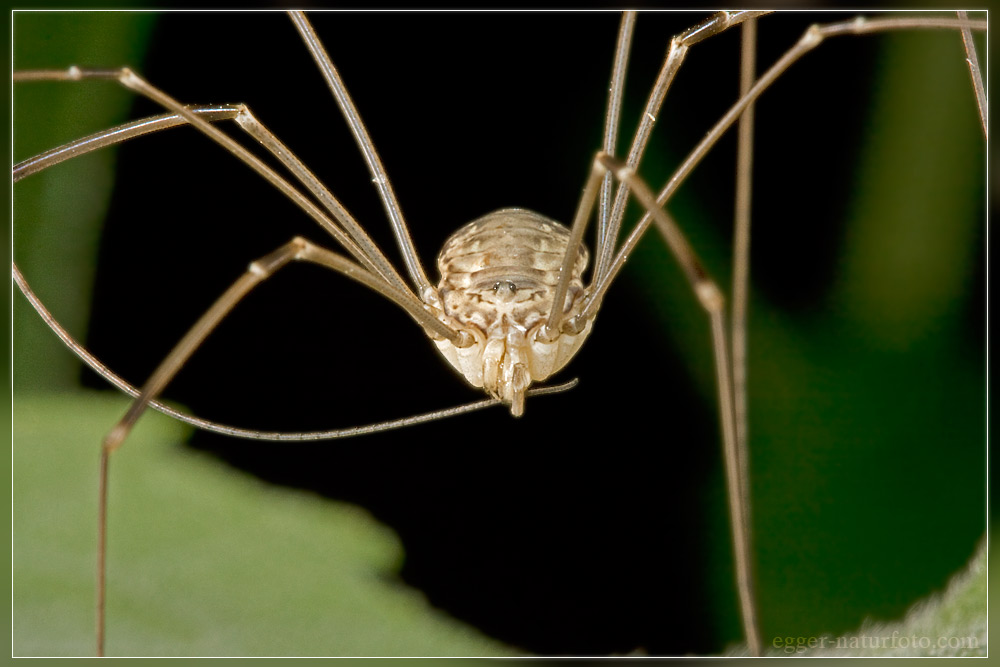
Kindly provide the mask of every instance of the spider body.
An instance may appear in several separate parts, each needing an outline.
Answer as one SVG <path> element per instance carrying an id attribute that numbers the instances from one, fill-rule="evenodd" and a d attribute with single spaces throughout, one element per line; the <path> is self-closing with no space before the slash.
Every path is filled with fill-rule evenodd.
<path id="1" fill-rule="evenodd" d="M 438 259 L 441 280 L 435 296 L 448 320 L 472 334 L 476 342 L 465 348 L 457 347 L 446 340 L 434 340 L 443 356 L 475 387 L 482 387 L 491 395 L 508 403 L 515 417 L 524 412 L 524 393 L 533 381 L 543 381 L 560 370 L 580 348 L 590 331 L 590 321 L 580 331 L 559 333 L 551 342 L 540 335 L 554 309 L 554 292 L 571 232 L 560 224 L 532 211 L 510 208 L 495 211 L 462 227 L 446 241 Z M 580 245 L 573 267 L 565 315 L 571 318 L 579 314 L 586 294 L 581 279 L 589 258 L 586 248 Z"/>

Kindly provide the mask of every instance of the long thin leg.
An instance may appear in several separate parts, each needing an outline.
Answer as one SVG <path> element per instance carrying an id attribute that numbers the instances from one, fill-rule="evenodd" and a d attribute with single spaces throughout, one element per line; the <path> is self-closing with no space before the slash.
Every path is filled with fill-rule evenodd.
<path id="1" fill-rule="evenodd" d="M 235 120 L 238 126 L 259 142 L 281 161 L 298 180 L 303 183 L 334 217 L 343 224 L 347 232 L 360 248 L 380 269 L 380 275 L 392 278 L 397 286 L 406 287 L 401 278 L 375 243 L 314 174 L 254 116 L 245 104 L 193 107 L 189 111 L 208 122 Z M 14 166 L 12 173 L 14 183 L 62 162 L 96 150 L 121 143 L 148 134 L 188 124 L 188 119 L 174 112 L 129 122 L 64 144 L 27 159 Z M 71 68 L 68 70 L 35 70 L 15 73 L 15 81 L 68 80 L 67 75 L 75 80 L 84 78 L 85 69 Z"/>
<path id="2" fill-rule="evenodd" d="M 246 273 L 223 294 L 192 328 L 154 372 L 143 388 L 132 409 L 118 426 L 126 429 L 123 437 L 151 398 L 159 394 L 163 387 L 224 316 L 254 287 L 290 261 L 297 260 L 324 265 L 358 282 L 388 298 L 405 311 L 420 325 L 437 335 L 446 338 L 454 332 L 423 309 L 411 310 L 403 294 L 381 283 L 380 279 L 363 268 L 344 257 L 315 245 L 302 238 L 297 237 L 271 254 L 252 263 Z M 120 439 L 113 430 L 105 444 L 113 450 L 120 444 Z"/>
<path id="3" fill-rule="evenodd" d="M 658 206 L 663 207 L 681 184 L 707 153 L 750 104 L 754 102 L 788 67 L 817 46 L 826 38 L 844 35 L 862 35 L 894 30 L 917 29 L 961 29 L 966 26 L 979 30 L 986 30 L 986 21 L 965 21 L 958 19 L 919 17 L 855 20 L 824 25 L 814 25 L 807 29 L 799 41 L 762 75 L 745 95 L 734 104 L 689 154 L 668 181 L 657 197 Z M 652 222 L 654 216 L 648 211 L 637 224 L 621 246 L 606 274 L 598 279 L 590 295 L 590 301 L 577 317 L 582 320 L 593 318 L 606 292 L 623 267 L 626 260 Z"/>
<path id="4" fill-rule="evenodd" d="M 796 44 L 750 88 L 689 156 L 657 198 L 636 175 L 633 169 L 606 155 L 599 154 L 597 159 L 625 183 L 646 208 L 647 212 L 620 251 L 606 278 L 613 278 L 645 229 L 653 220 L 682 268 L 712 323 L 713 346 L 717 373 L 720 409 L 729 489 L 740 489 L 740 493 L 730 495 L 730 510 L 737 569 L 737 581 L 746 636 L 751 653 L 759 654 L 761 648 L 750 563 L 748 505 L 742 502 L 745 485 L 741 480 L 741 461 L 734 416 L 735 411 L 721 292 L 709 277 L 679 229 L 662 207 L 677 186 L 706 152 L 766 87 L 796 60 L 821 42 L 823 38 L 843 34 L 862 34 L 883 30 L 919 27 L 944 27 L 951 28 L 967 26 L 970 22 L 929 19 L 909 19 L 901 21 L 858 21 L 811 27 Z M 597 284 L 584 311 L 574 319 L 585 321 L 595 313 L 608 282 Z M 576 323 L 569 321 L 563 327 L 571 327 Z M 984 28 L 986 24 L 976 23 L 976 27 Z"/>
<path id="5" fill-rule="evenodd" d="M 570 248 L 576 247 L 593 209 L 604 173 L 609 172 L 626 185 L 650 212 L 671 251 L 679 263 L 700 303 L 710 318 L 717 380 L 718 399 L 729 493 L 730 517 L 735 556 L 737 585 L 745 634 L 751 654 L 759 656 L 761 648 L 751 564 L 749 505 L 744 499 L 747 494 L 741 455 L 737 441 L 729 348 L 726 338 L 724 298 L 721 292 L 672 218 L 657 205 L 653 194 L 632 168 L 600 151 L 596 156 L 592 170 L 584 189 L 570 234 Z M 541 336 L 552 341 L 559 332 L 577 332 L 584 319 L 574 318 L 564 322 L 561 309 L 554 309 Z M 559 303 L 560 295 L 557 290 L 553 303 Z"/>
<path id="6" fill-rule="evenodd" d="M 15 183 L 27 177 L 65 161 L 96 150 L 121 143 L 148 134 L 188 124 L 187 120 L 176 114 L 168 113 L 128 122 L 75 140 L 48 150 L 16 164 L 12 170 L 12 179 Z M 209 122 L 236 119 L 242 105 L 212 106 L 193 107 L 189 110 Z"/>
<path id="7" fill-rule="evenodd" d="M 281 432 L 247 429 L 207 420 L 185 413 L 157 400 L 150 400 L 149 407 L 180 421 L 202 430 L 229 436 L 264 441 L 310 441 L 341 439 L 383 432 L 438 420 L 504 404 L 498 399 L 485 399 L 461 405 L 402 418 L 352 427 L 309 432 Z M 95 372 L 116 388 L 135 399 L 141 394 L 139 390 L 112 371 L 71 335 L 48 310 L 16 265 L 12 263 L 12 274 L 15 284 L 48 327 L 76 356 Z M 532 388 L 526 392 L 526 396 L 542 396 L 567 390 L 575 386 L 576 380 L 559 385 Z"/>
<path id="8" fill-rule="evenodd" d="M 102 443 L 100 463 L 99 488 L 96 624 L 97 656 L 104 656 L 106 591 L 107 507 L 109 464 L 110 456 L 124 441 L 133 426 L 150 401 L 154 399 L 211 331 L 250 290 L 301 253 L 305 244 L 296 239 L 251 264 L 249 268 L 209 309 L 195 324 L 156 369 L 126 413 L 105 437 Z"/>
<path id="9" fill-rule="evenodd" d="M 609 90 L 608 103 L 605 120 L 604 137 L 602 150 L 609 155 L 615 155 L 620 123 L 620 119 L 627 67 L 636 18 L 636 11 L 627 11 L 623 13 L 618 36 Z M 613 240 L 608 239 L 610 220 L 610 201 L 613 178 L 610 173 L 606 173 L 602 183 L 598 207 L 597 249 L 598 255 L 609 242 L 613 245 Z"/>
<path id="10" fill-rule="evenodd" d="M 244 105 L 235 119 L 239 126 L 281 161 L 284 165 L 344 227 L 344 229 L 380 270 L 380 275 L 387 277 L 392 284 L 406 292 L 406 285 L 388 259 L 374 241 L 354 218 L 315 175 L 302 163 L 300 159 L 254 116 L 248 107 Z"/>
<path id="11" fill-rule="evenodd" d="M 629 166 L 637 168 L 646 147 L 668 89 L 685 58 L 690 47 L 712 36 L 720 33 L 746 20 L 768 13 L 767 11 L 744 11 L 728 12 L 724 11 L 716 14 L 671 39 L 668 52 L 644 109 L 626 161 Z M 605 243 L 599 247 L 595 263 L 594 282 L 601 280 L 606 275 L 612 260 L 614 247 L 624 214 L 629 189 L 620 184 L 616 192 L 615 200 L 604 237 Z"/>
<path id="12" fill-rule="evenodd" d="M 340 227 L 305 196 L 260 159 L 230 137 L 161 90 L 151 85 L 129 68 L 107 70 L 101 69 L 85 69 L 73 66 L 65 70 L 42 70 L 17 72 L 14 81 L 33 81 L 42 80 L 75 81 L 86 79 L 113 80 L 133 92 L 143 95 L 185 119 L 190 124 L 234 155 L 266 180 L 311 217 L 366 268 L 400 290 L 409 293 L 409 289 L 395 271 L 391 269 L 387 276 L 383 268 L 350 237 L 359 234 L 374 245 L 356 222 L 339 205 L 330 211 L 338 220 Z M 302 164 L 290 154 L 278 156 L 293 172 L 298 178 L 315 178 L 307 169 L 296 170 L 293 165 Z M 413 305 L 419 307 L 421 302 L 410 292 Z M 318 189 L 325 189 L 319 183 Z"/>
<path id="13" fill-rule="evenodd" d="M 363 155 L 386 211 L 412 281 L 421 295 L 432 287 L 420 261 L 398 202 L 381 160 L 358 112 L 340 76 L 304 13 L 300 11 L 292 11 L 289 15 L 314 59 L 336 100 Z"/>
<path id="14" fill-rule="evenodd" d="M 750 240 L 753 142 L 753 106 L 749 105 L 740 118 L 738 133 L 737 171 L 732 290 L 731 338 L 733 377 L 734 420 L 739 467 L 740 489 L 729 489 L 730 494 L 736 494 L 744 505 L 743 516 L 748 519 L 752 516 L 750 487 L 747 400 L 747 316 L 749 301 Z M 755 79 L 756 18 L 742 23 L 740 95 L 746 95 Z M 753 535 L 748 525 L 745 533 Z"/>
<path id="15" fill-rule="evenodd" d="M 727 13 L 720 13 L 707 21 L 672 39 L 667 56 L 652 90 L 630 149 L 627 164 L 634 167 L 638 162 L 644 150 L 659 110 L 673 77 L 683 61 L 689 47 L 686 40 L 693 35 L 709 35 L 708 31 L 698 32 L 707 25 L 718 27 L 720 17 Z M 564 256 L 559 280 L 554 295 L 554 309 L 545 330 L 546 337 L 550 338 L 559 331 L 564 309 L 564 301 L 571 275 L 568 269 L 575 257 L 577 244 L 583 233 L 582 227 L 594 203 L 586 200 L 592 194 L 589 182 L 577 206 L 577 214 L 571 229 L 571 241 Z M 592 283 L 598 283 L 607 271 L 607 265 L 611 260 L 629 190 L 619 184 L 612 209 L 605 223 L 600 223 Z M 617 135 L 617 128 L 606 128 L 606 137 Z M 612 118 L 613 92 L 609 103 L 608 120 Z M 616 61 L 625 55 L 620 53 L 616 57 Z M 582 318 L 578 321 L 585 321 L 590 318 Z M 623 46 L 619 39 L 619 49 Z"/>
<path id="16" fill-rule="evenodd" d="M 988 141 L 988 102 L 978 58 L 970 26 L 964 26 L 961 31 L 963 42 L 963 46 L 966 52 L 971 77 L 984 136 Z M 958 14 L 959 20 L 968 20 L 967 11 L 961 9 Z"/>
<path id="17" fill-rule="evenodd" d="M 99 505 L 97 595 L 97 655 L 103 655 L 105 631 L 106 549 L 107 503 L 109 460 L 112 453 L 121 446 L 139 417 L 211 332 L 252 289 L 292 261 L 302 261 L 318 264 L 334 270 L 383 294 L 386 287 L 378 278 L 344 257 L 315 245 L 302 238 L 297 237 L 273 252 L 251 263 L 248 269 L 198 320 L 154 371 L 126 413 L 104 438 L 101 451 Z M 427 326 L 416 313 L 409 313 L 422 325 Z"/>
<path id="18" fill-rule="evenodd" d="M 149 403 L 155 409 L 201 429 L 228 435 L 260 440 L 314 440 L 342 438 L 399 428 L 491 406 L 499 401 L 486 400 L 405 418 L 362 426 L 313 432 L 265 432 L 220 424 L 182 413 L 156 401 Z M 14 167 L 12 177 L 15 182 L 72 158 L 147 134 L 186 124 L 188 120 L 180 115 L 169 113 L 129 122 L 70 142 L 23 161 Z M 309 179 L 316 180 L 288 149 L 256 119 L 245 105 L 223 105 L 191 108 L 191 112 L 209 122 L 236 120 L 239 126 L 264 145 L 284 163 L 322 200 L 325 194 L 332 199 L 325 187 L 319 186 L 320 193 L 310 186 Z M 36 311 L 68 348 L 97 373 L 121 390 L 135 397 L 140 392 L 109 369 L 72 337 L 46 308 L 16 265 L 11 264 L 14 281 Z M 42 70 L 18 72 L 14 76 L 18 81 L 79 79 L 88 76 L 85 70 L 71 68 L 67 70 Z M 438 326 L 420 312 L 416 311 L 432 328 Z M 335 200 L 331 203 L 323 202 L 330 208 L 340 207 Z M 538 388 L 538 393 L 549 393 L 552 388 Z M 397 297 L 396 303 L 405 308 Z"/>
<path id="19" fill-rule="evenodd" d="M 572 265 L 576 260 L 577 254 L 587 223 L 590 218 L 598 192 L 599 187 L 604 177 L 609 171 L 600 161 L 600 156 L 606 154 L 601 152 L 593 162 L 591 171 L 578 204 L 565 253 L 560 268 L 560 277 L 553 295 L 553 309 L 540 336 L 548 342 L 552 342 L 563 331 L 578 333 L 581 329 L 574 328 L 575 322 L 569 323 L 569 328 L 563 325 L 565 309 L 557 305 L 565 302 Z"/>
<path id="20" fill-rule="evenodd" d="M 716 371 L 719 408 L 729 493 L 730 519 L 736 567 L 736 579 L 745 634 L 751 655 L 761 655 L 761 642 L 758 624 L 756 600 L 752 576 L 748 507 L 743 501 L 739 453 L 735 425 L 732 382 L 726 334 L 724 297 L 673 220 L 657 203 L 652 191 L 636 175 L 633 169 L 607 155 L 599 154 L 597 160 L 628 186 L 631 191 L 650 213 L 668 246 L 681 267 L 700 303 L 710 318 Z"/>
<path id="21" fill-rule="evenodd" d="M 423 304 L 410 290 L 376 245 L 353 218 L 301 161 L 252 115 L 245 105 L 238 105 L 239 111 L 235 119 L 241 127 L 275 155 L 304 184 L 343 226 L 347 233 L 322 212 L 316 205 L 259 159 L 199 115 L 151 85 L 127 68 L 116 70 L 94 70 L 72 67 L 66 70 L 44 70 L 19 72 L 15 79 L 24 81 L 41 80 L 69 80 L 94 79 L 115 80 L 128 89 L 143 95 L 171 110 L 228 150 L 263 177 L 314 219 L 363 265 L 374 274 L 380 276 L 385 284 L 409 303 L 408 311 L 423 310 Z M 90 142 L 84 147 L 80 147 L 71 157 L 107 144 L 92 139 L 101 137 L 102 132 L 87 138 Z M 467 345 L 470 339 L 452 330 L 446 337 L 461 348 Z M 63 151 L 65 146 L 46 153 Z"/>

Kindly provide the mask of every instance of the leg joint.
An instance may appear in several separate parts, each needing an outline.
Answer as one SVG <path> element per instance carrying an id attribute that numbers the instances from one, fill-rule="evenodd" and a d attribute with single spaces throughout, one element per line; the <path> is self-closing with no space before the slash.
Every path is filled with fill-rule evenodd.
<path id="1" fill-rule="evenodd" d="M 290 261 L 303 258 L 312 246 L 306 239 L 297 236 L 274 251 L 250 263 L 247 271 L 261 279 L 267 278 Z"/>

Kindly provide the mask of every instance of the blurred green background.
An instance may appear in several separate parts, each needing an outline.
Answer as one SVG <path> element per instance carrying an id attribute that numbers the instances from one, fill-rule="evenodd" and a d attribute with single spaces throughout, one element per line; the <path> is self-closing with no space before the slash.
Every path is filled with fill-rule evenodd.
<path id="1" fill-rule="evenodd" d="M 446 624 L 430 631 L 404 582 L 421 589 L 432 604 L 527 652 L 574 654 L 716 652 L 739 638 L 706 323 L 659 239 L 648 238 L 610 294 L 590 342 L 568 371 L 583 381 L 570 395 L 535 402 L 518 423 L 502 413 L 311 450 L 235 447 L 258 476 L 357 503 L 399 532 L 403 548 L 363 514 L 315 496 L 234 478 L 206 458 L 135 441 L 116 458 L 112 537 L 111 650 L 216 653 L 492 653 L 506 650 Z M 867 617 L 888 620 L 942 585 L 970 556 L 985 526 L 984 313 L 984 149 L 957 34 L 921 34 L 836 39 L 808 56 L 763 97 L 758 112 L 749 375 L 756 566 L 765 637 L 847 632 Z M 381 150 L 426 259 L 456 225 L 501 205 L 521 205 L 567 220 L 596 145 L 617 18 L 602 16 L 321 16 L 315 20 Z M 33 177 L 15 187 L 14 257 L 57 316 L 125 376 L 139 382 L 202 308 L 253 258 L 309 227 L 252 179 L 229 186 L 228 173 L 246 171 L 191 132 L 136 141 L 132 157 L 106 150 Z M 247 302 L 247 313 L 184 371 L 170 397 L 194 406 L 198 414 L 266 428 L 323 428 L 406 414 L 476 398 L 444 369 L 410 324 L 385 307 L 357 328 L 339 305 L 300 321 L 319 299 L 349 298 L 376 312 L 372 298 L 320 273 L 276 283 L 271 301 Z M 185 102 L 247 102 L 391 248 L 363 166 L 284 17 L 274 15 L 18 14 L 14 18 L 16 68 L 132 64 Z M 14 318 L 15 446 L 14 471 L 15 653 L 89 653 L 92 622 L 90 596 L 97 443 L 126 401 L 65 394 L 80 384 L 78 366 L 16 296 Z M 657 186 L 736 96 L 735 33 L 696 47 L 668 97 L 641 174 Z M 15 90 L 15 160 L 131 117 L 155 113 L 109 83 L 21 84 Z M 695 172 L 670 208 L 728 293 L 733 143 L 727 139 Z M 640 17 L 627 89 L 626 137 L 672 35 L 693 22 L 694 15 Z M 771 63 L 818 16 L 800 15 L 761 22 L 761 63 Z M 357 561 L 323 550 L 355 540 L 307 518 L 346 512 L 347 534 L 360 533 Z M 145 500 L 143 470 L 155 470 L 178 498 L 211 493 L 185 512 L 169 496 Z M 199 507 L 226 507 L 213 525 L 247 541 L 208 545 Z M 102 267 L 94 323 L 88 306 L 103 218 Z M 378 612 L 385 587 L 411 615 Z M 352 611 L 373 636 L 343 628 Z M 308 354 L 300 370 L 285 368 L 290 351 Z M 150 420 L 169 441 L 182 437 L 167 422 Z M 315 556 L 276 550 L 303 540 Z M 374 577 L 378 592 L 342 592 Z M 244 579 L 226 577 L 237 562 L 250 568 Z M 188 609 L 213 609 L 194 622 Z"/>

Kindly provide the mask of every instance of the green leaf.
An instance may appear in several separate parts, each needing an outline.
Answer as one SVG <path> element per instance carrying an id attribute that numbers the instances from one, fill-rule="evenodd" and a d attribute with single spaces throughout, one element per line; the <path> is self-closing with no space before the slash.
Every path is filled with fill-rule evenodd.
<path id="1" fill-rule="evenodd" d="M 236 474 L 179 445 L 189 429 L 157 413 L 145 414 L 127 443 L 113 456 L 111 468 L 107 653 L 113 655 L 509 655 L 513 650 L 489 639 L 431 607 L 420 593 L 406 587 L 396 578 L 404 556 L 397 536 L 358 507 L 268 485 Z M 124 411 L 128 400 L 91 391 L 55 396 L 18 396 L 14 402 L 13 589 L 13 654 L 18 655 L 91 655 L 94 651 L 94 596 L 99 439 Z"/>
<path id="2" fill-rule="evenodd" d="M 985 538 L 967 567 L 952 578 L 946 589 L 916 603 L 901 620 L 890 622 L 868 619 L 856 632 L 837 637 L 799 637 L 773 638 L 769 654 L 789 654 L 816 657 L 851 656 L 870 657 L 932 656 L 937 657 L 986 656 L 988 643 L 987 630 L 987 552 Z"/>
<path id="3" fill-rule="evenodd" d="M 113 147 L 71 160 L 56 170 L 46 171 L 17 184 L 13 197 L 19 220 L 12 234 L 14 260 L 24 267 L 38 266 L 47 261 L 59 263 L 60 272 L 28 270 L 28 278 L 69 331 L 84 332 L 89 318 L 89 298 L 95 270 L 94 257 L 113 185 L 116 153 Z M 104 68 L 139 65 L 154 18 L 153 14 L 124 12 L 18 12 L 13 15 L 13 65 L 15 69 L 65 69 L 72 65 Z M 18 161 L 127 120 L 135 97 L 113 81 L 93 82 L 18 82 L 13 104 L 13 158 Z M 45 331 L 21 299 L 14 300 L 14 335 L 18 348 L 14 361 L 15 368 L 29 369 L 33 383 L 64 388 L 77 384 L 79 364 L 61 352 L 61 344 Z"/>

